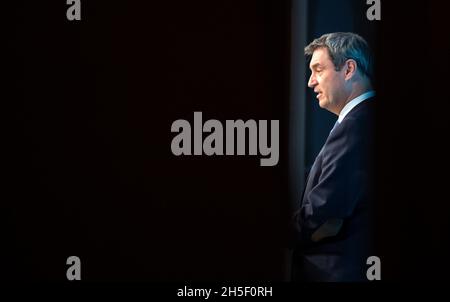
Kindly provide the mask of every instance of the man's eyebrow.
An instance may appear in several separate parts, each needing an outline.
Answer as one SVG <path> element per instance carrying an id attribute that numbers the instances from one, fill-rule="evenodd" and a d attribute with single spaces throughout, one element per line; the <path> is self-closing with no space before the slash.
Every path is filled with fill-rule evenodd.
<path id="1" fill-rule="evenodd" d="M 316 68 L 321 66 L 320 63 L 316 63 L 312 65 L 311 64 L 310 69 L 316 69 Z"/>

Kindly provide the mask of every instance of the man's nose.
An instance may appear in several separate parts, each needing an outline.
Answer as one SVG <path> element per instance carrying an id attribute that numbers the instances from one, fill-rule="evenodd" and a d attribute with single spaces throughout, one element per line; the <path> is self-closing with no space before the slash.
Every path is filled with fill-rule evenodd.
<path id="1" fill-rule="evenodd" d="M 317 84 L 316 78 L 312 75 L 311 75 L 308 82 L 308 87 L 310 88 L 314 88 Z"/>

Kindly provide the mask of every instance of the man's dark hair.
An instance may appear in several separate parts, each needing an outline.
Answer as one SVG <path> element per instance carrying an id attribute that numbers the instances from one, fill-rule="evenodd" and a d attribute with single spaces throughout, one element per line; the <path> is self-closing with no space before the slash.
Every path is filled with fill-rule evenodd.
<path id="1" fill-rule="evenodd" d="M 372 79 L 373 73 L 373 58 L 369 47 L 366 41 L 360 36 L 354 33 L 346 32 L 338 32 L 334 33 L 325 34 L 311 42 L 304 50 L 306 56 L 312 56 L 315 50 L 321 48 L 326 48 L 333 63 L 335 65 L 336 71 L 340 71 L 346 60 L 351 59 L 355 60 L 357 64 L 357 69 L 363 74 Z"/>

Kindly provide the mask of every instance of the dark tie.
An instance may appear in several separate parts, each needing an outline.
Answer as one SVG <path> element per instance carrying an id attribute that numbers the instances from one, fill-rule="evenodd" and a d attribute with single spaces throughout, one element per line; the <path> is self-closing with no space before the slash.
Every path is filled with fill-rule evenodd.
<path id="1" fill-rule="evenodd" d="M 301 197 L 301 201 L 302 203 L 303 199 L 306 188 L 307 183 L 308 183 L 311 170 L 313 170 L 314 167 L 317 163 L 317 158 L 319 157 L 323 150 L 324 146 L 323 145 L 313 164 L 307 174 L 306 179 L 305 185 L 303 189 L 303 191 Z M 329 136 L 332 132 L 339 124 L 340 124 L 337 119 L 332 129 L 331 130 Z"/>

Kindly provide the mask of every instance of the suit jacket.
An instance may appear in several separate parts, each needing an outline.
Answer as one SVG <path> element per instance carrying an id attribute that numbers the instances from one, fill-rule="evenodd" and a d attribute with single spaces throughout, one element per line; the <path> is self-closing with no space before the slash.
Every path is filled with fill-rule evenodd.
<path id="1" fill-rule="evenodd" d="M 366 281 L 367 258 L 373 254 L 373 235 L 372 231 L 373 179 L 374 121 L 374 99 L 372 98 L 360 103 L 349 112 L 341 123 L 336 126 L 330 134 L 315 161 L 310 171 L 301 203 L 294 216 L 295 236 L 295 247 L 293 257 L 293 280 L 314 281 Z M 342 221 L 338 234 L 317 241 L 313 240 L 319 228 L 329 221 Z"/>

